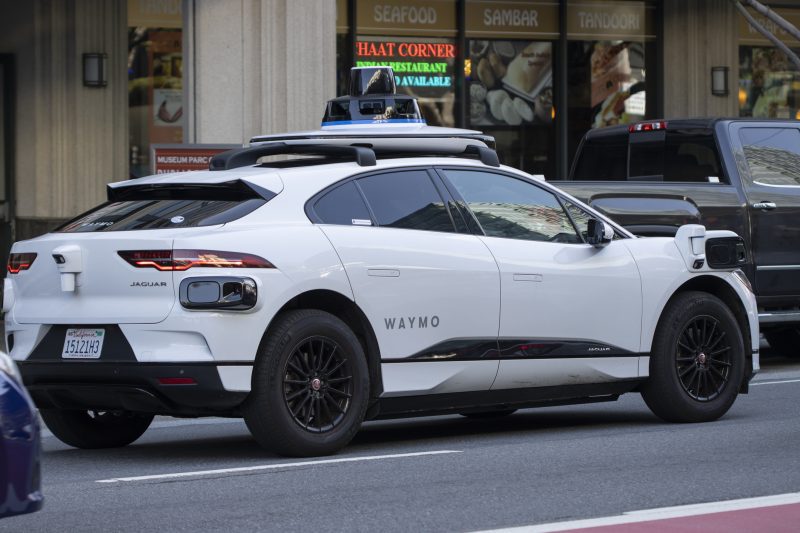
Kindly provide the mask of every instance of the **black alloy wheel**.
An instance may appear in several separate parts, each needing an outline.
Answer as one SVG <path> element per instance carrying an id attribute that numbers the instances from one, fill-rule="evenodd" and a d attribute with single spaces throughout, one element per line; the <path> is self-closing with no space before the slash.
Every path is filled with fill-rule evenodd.
<path id="1" fill-rule="evenodd" d="M 702 315 L 694 318 L 686 325 L 676 342 L 676 368 L 679 380 L 684 390 L 694 400 L 705 402 L 713 400 L 719 396 L 730 379 L 732 363 L 731 357 L 732 347 L 727 338 L 726 332 L 714 316 Z"/>
<path id="2" fill-rule="evenodd" d="M 319 336 L 303 339 L 293 350 L 286 363 L 283 381 L 284 400 L 295 422 L 305 430 L 317 433 L 330 431 L 343 421 L 351 404 L 353 381 L 352 368 L 341 347 L 331 338 Z"/>
<path id="3" fill-rule="evenodd" d="M 649 377 L 640 388 L 643 399 L 654 414 L 666 421 L 689 423 L 716 420 L 727 412 L 735 401 L 745 376 L 745 342 L 749 342 L 747 332 L 742 330 L 733 313 L 726 303 L 714 295 L 698 291 L 688 291 L 675 294 L 663 311 L 658 323 L 652 345 L 650 356 Z"/>
<path id="4" fill-rule="evenodd" d="M 364 419 L 370 397 L 369 369 L 362 344 L 347 324 L 337 317 L 325 311 L 313 309 L 288 310 L 276 317 L 264 339 L 254 367 L 251 392 L 243 407 L 245 422 L 255 438 L 264 448 L 285 456 L 303 457 L 327 455 L 337 452 L 353 439 Z"/>

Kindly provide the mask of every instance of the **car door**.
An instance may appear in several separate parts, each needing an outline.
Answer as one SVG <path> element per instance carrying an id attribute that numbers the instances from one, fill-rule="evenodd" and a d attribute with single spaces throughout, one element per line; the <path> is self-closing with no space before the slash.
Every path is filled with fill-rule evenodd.
<path id="1" fill-rule="evenodd" d="M 746 163 L 739 168 L 747 199 L 751 225 L 751 240 L 756 268 L 754 285 L 761 305 L 780 304 L 780 301 L 769 301 L 779 297 L 794 302 L 800 294 L 800 128 L 792 126 L 781 126 L 765 123 L 733 124 L 732 141 L 739 145 L 737 151 L 744 156 L 737 159 Z"/>
<path id="2" fill-rule="evenodd" d="M 449 168 L 441 170 L 451 187 L 471 212 L 484 234 L 481 238 L 498 263 L 501 275 L 501 311 L 499 341 L 499 372 L 492 389 L 502 389 L 587 384 L 637 378 L 642 308 L 640 277 L 633 258 L 623 243 L 616 239 L 600 250 L 585 242 L 586 226 L 590 217 L 585 211 L 536 183 L 514 176 L 492 171 Z"/>
<path id="3" fill-rule="evenodd" d="M 381 353 L 385 396 L 488 390 L 495 377 L 498 365 L 496 357 L 500 299 L 499 271 L 492 255 L 476 236 L 455 229 L 466 229 L 463 217 L 446 202 L 446 191 L 432 169 L 417 168 L 377 172 L 340 183 L 312 202 L 312 214 L 339 254 L 351 284 L 355 301 L 365 313 L 376 334 Z"/>

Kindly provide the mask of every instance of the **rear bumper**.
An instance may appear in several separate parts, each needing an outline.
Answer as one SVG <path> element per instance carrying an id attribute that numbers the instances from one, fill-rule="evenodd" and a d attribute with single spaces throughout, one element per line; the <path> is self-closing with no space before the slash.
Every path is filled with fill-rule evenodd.
<path id="1" fill-rule="evenodd" d="M 209 363 L 174 364 L 148 363 L 118 363 L 91 361 L 48 362 L 20 361 L 19 365 L 24 382 L 39 409 L 65 409 L 122 410 L 134 412 L 180 416 L 236 415 L 248 392 L 226 390 L 221 381 L 217 364 Z M 161 378 L 191 378 L 194 382 L 190 384 L 163 384 Z"/>

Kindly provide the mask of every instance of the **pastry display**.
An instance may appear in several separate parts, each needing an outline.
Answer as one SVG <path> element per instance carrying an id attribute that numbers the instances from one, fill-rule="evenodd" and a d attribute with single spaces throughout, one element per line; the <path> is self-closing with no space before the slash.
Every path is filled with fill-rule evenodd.
<path id="1" fill-rule="evenodd" d="M 590 59 L 591 77 L 591 106 L 593 107 L 603 102 L 611 95 L 622 89 L 622 84 L 628 82 L 631 78 L 631 67 L 628 52 L 629 42 L 621 42 L 601 41 L 596 43 Z"/>
<path id="2" fill-rule="evenodd" d="M 552 108 L 552 44 L 548 42 L 500 41 L 473 40 L 469 42 L 470 59 L 473 69 L 468 93 L 469 103 L 470 123 L 477 126 L 498 125 L 518 126 L 524 123 L 549 122 Z M 543 91 L 547 93 L 546 99 L 538 98 Z"/>
<path id="3" fill-rule="evenodd" d="M 521 96 L 534 99 L 545 83 L 550 81 L 552 74 L 552 48 L 549 42 L 533 42 L 523 49 L 509 64 L 507 73 L 503 80 L 504 85 Z"/>

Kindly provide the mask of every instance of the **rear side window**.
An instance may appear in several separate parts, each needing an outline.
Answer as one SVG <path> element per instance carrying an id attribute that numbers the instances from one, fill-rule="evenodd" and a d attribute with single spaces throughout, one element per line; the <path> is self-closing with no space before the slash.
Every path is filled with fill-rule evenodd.
<path id="1" fill-rule="evenodd" d="M 753 182 L 766 185 L 787 186 L 800 186 L 800 131 L 794 128 L 744 128 L 740 130 L 740 138 Z"/>
<path id="2" fill-rule="evenodd" d="M 371 217 L 362 197 L 353 181 L 349 181 L 328 192 L 314 204 L 314 211 L 319 218 L 320 222 L 326 224 L 353 225 L 372 225 Z"/>
<path id="3" fill-rule="evenodd" d="M 411 170 L 379 174 L 362 178 L 357 181 L 379 225 L 386 227 L 445 232 L 454 232 L 455 228 L 442 198 L 425 170 Z"/>
<path id="4" fill-rule="evenodd" d="M 119 201 L 106 203 L 78 217 L 58 228 L 54 231 L 67 233 L 138 230 L 194 227 L 220 225 L 241 218 L 265 204 L 266 200 L 262 198 L 252 198 L 243 200 L 178 200 L 164 199 Z"/>

